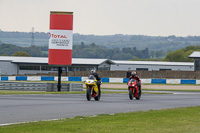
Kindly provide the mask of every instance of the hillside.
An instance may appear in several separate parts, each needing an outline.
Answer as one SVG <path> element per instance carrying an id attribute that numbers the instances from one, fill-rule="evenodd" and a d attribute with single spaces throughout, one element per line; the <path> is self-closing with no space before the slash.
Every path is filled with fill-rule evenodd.
<path id="1" fill-rule="evenodd" d="M 166 55 L 167 52 L 172 51 L 183 48 L 187 46 L 194 45 L 200 45 L 200 36 L 194 36 L 182 37 L 170 36 L 166 37 L 156 36 L 134 35 L 121 35 L 123 34 L 109 35 L 100 36 L 94 35 L 83 35 L 76 33 L 73 35 L 73 39 L 74 45 L 81 45 L 81 43 L 84 43 L 85 45 L 89 45 L 93 43 L 97 44 L 96 45 L 111 49 L 116 48 L 122 49 L 123 48 L 137 48 L 138 50 L 142 50 L 146 48 L 151 52 L 158 51 L 164 55 Z M 31 46 L 32 40 L 32 34 L 30 31 L 29 33 L 25 32 L 5 32 L 0 30 L 0 43 L 4 43 L 16 45 L 16 46 L 27 47 Z M 34 44 L 37 46 L 48 46 L 48 33 L 40 32 L 35 32 L 34 35 Z"/>

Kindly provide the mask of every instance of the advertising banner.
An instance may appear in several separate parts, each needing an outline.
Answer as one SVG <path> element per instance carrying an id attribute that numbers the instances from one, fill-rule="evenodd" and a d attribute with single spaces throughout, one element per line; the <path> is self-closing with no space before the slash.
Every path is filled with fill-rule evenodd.
<path id="1" fill-rule="evenodd" d="M 73 36 L 73 13 L 71 12 L 51 12 L 50 17 L 50 22 L 49 41 L 49 51 L 48 64 L 53 65 L 71 65 L 72 63 L 72 54 Z"/>

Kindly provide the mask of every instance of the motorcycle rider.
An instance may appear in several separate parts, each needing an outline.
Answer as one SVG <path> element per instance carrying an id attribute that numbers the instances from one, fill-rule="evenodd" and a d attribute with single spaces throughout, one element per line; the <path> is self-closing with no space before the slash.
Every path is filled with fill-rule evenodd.
<path id="1" fill-rule="evenodd" d="M 131 72 L 131 77 L 130 75 L 129 79 L 135 79 L 137 81 L 137 85 L 140 91 L 141 89 L 141 81 L 139 77 L 135 71 Z"/>
<path id="2" fill-rule="evenodd" d="M 101 80 L 101 79 L 97 72 L 93 69 L 90 71 L 90 75 L 92 75 L 96 78 L 97 82 L 98 89 L 100 90 Z"/>

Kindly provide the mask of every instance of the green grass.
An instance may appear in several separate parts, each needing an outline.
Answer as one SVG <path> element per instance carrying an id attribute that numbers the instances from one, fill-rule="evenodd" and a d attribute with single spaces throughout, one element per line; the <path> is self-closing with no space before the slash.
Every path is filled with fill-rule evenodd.
<path id="1" fill-rule="evenodd" d="M 18 91 L 4 90 L 0 90 L 0 95 L 24 95 L 39 94 L 84 94 L 87 92 L 85 91 L 79 91 L 63 92 L 53 92 L 37 91 Z M 106 91 L 102 90 L 102 92 L 101 90 L 102 94 L 114 94 L 127 93 L 128 95 L 128 91 Z M 171 93 L 162 93 L 158 92 L 160 93 L 156 92 L 143 92 L 143 94 L 173 94 Z"/>
<path id="2" fill-rule="evenodd" d="M 52 92 L 38 91 L 16 91 L 4 90 L 0 90 L 0 95 L 22 95 L 20 94 L 24 95 L 29 94 L 29 95 L 34 94 L 84 94 L 87 92 L 85 91 L 78 91 L 64 92 Z M 126 91 L 102 91 L 102 94 L 119 93 L 129 93 Z"/>
<path id="3" fill-rule="evenodd" d="M 151 83 L 143 83 L 143 85 L 170 85 L 183 86 L 187 85 L 190 86 L 200 86 L 200 84 L 165 84 Z"/>
<path id="4" fill-rule="evenodd" d="M 5 90 L 0 90 L 0 95 L 11 95 L 26 94 L 85 94 L 85 91 L 78 91 L 64 92 L 52 92 L 38 91 L 19 91 Z"/>
<path id="5" fill-rule="evenodd" d="M 142 90 L 155 91 L 189 91 L 196 92 L 200 92 L 200 90 L 189 90 L 188 88 L 188 90 L 174 89 L 158 89 L 146 88 L 142 88 Z M 127 88 L 103 88 L 101 89 L 115 90 L 127 90 Z"/>
<path id="6" fill-rule="evenodd" d="M 157 91 L 178 91 L 189 92 L 187 91 L 192 92 L 200 92 L 200 90 L 189 90 L 188 88 L 188 90 L 174 89 L 151 89 L 145 88 L 141 90 Z"/>
<path id="7" fill-rule="evenodd" d="M 4 126 L 0 126 L 0 132 L 3 133 L 200 133 L 200 127 L 199 125 L 200 121 L 200 106 L 196 107 L 181 108 L 164 110 L 154 111 L 153 110 L 149 111 L 138 112 L 124 113 L 109 115 L 104 114 L 94 117 L 90 116 L 86 117 L 80 116 L 73 118 L 69 118 L 53 121 L 44 121 L 34 122 Z"/>
<path id="8" fill-rule="evenodd" d="M 170 85 L 183 86 L 187 85 L 188 86 L 200 86 L 200 84 L 156 84 L 146 83 L 142 83 L 142 85 Z M 9 81 L 12 82 L 34 82 L 49 83 L 58 83 L 58 81 Z M 62 83 L 83 83 L 84 85 L 84 81 L 62 81 Z M 104 82 L 101 84 L 122 84 L 127 85 L 127 83 L 114 83 Z"/>
<path id="9" fill-rule="evenodd" d="M 47 83 L 58 83 L 58 81 L 8 81 L 11 82 L 34 82 Z M 63 81 L 60 83 L 84 83 L 84 81 Z"/>

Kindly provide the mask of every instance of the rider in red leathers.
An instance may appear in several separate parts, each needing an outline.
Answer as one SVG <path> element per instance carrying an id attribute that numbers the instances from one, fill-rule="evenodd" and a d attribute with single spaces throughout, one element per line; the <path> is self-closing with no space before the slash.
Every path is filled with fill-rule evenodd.
<path id="1" fill-rule="evenodd" d="M 135 71 L 134 71 L 132 72 L 131 73 L 131 77 L 130 75 L 129 79 L 135 79 L 137 81 L 137 85 L 140 91 L 141 89 L 141 79 L 140 81 L 139 77 Z"/>

